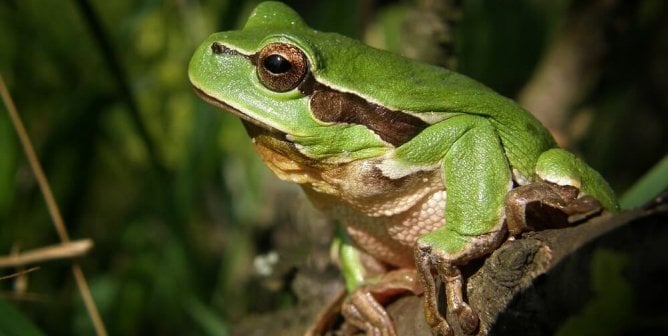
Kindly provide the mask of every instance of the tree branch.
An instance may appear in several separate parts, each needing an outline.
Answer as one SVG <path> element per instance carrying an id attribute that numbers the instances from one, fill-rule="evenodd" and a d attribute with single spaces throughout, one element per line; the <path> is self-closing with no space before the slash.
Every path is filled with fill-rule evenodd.
<path id="1" fill-rule="evenodd" d="M 658 319 L 666 315 L 666 309 L 654 290 L 668 282 L 668 255 L 664 252 L 668 240 L 668 202 L 650 209 L 629 211 L 612 216 L 597 218 L 578 226 L 562 229 L 528 233 L 520 239 L 507 241 L 488 258 L 468 279 L 467 292 L 470 304 L 479 314 L 481 323 L 478 335 L 548 335 L 573 325 L 583 328 L 589 322 L 596 323 L 598 328 L 621 328 L 612 330 L 618 334 L 624 331 L 643 334 L 642 326 L 630 325 L 634 321 Z M 395 319 L 399 335 L 432 335 L 422 316 L 421 298 L 411 296 L 400 299 L 388 307 L 388 312 Z M 621 283 L 634 294 L 630 301 L 652 303 L 642 307 L 619 304 L 607 304 L 608 314 L 614 315 L 625 314 L 627 324 L 617 325 L 614 317 L 610 318 L 607 325 L 599 325 L 606 311 L 591 313 L 603 302 L 616 302 L 624 291 L 606 290 L 607 282 Z M 612 254 L 613 262 L 606 267 L 604 258 Z M 618 267 L 619 273 L 608 270 Z M 462 334 L 456 325 L 457 335 Z"/>
<path id="2" fill-rule="evenodd" d="M 664 251 L 668 243 L 668 200 L 649 208 L 594 218 L 578 226 L 527 233 L 521 239 L 509 240 L 483 261 L 466 268 L 468 301 L 480 316 L 480 326 L 477 335 L 552 335 L 561 329 L 576 326 L 579 333 L 589 322 L 596 328 L 607 328 L 609 334 L 631 333 L 656 334 L 642 329 L 668 315 L 664 301 L 668 279 L 668 254 Z M 342 321 L 336 310 L 341 301 L 343 288 L 335 273 L 317 276 L 305 268 L 298 273 L 293 283 L 293 288 L 308 287 L 297 291 L 299 303 L 296 307 L 246 318 L 235 326 L 232 335 L 266 334 L 283 335 L 301 335 L 308 329 L 318 331 L 312 335 L 341 334 L 336 321 Z M 431 331 L 424 320 L 422 298 L 408 294 L 388 305 L 387 310 L 395 323 L 398 335 L 431 336 Z M 299 292 L 320 292 L 319 296 L 304 297 Z M 633 306 L 625 297 L 630 291 L 633 295 L 630 301 L 644 304 Z M 462 334 L 457 325 L 453 324 L 457 336 Z M 608 284 L 620 284 L 621 290 L 614 286 L 607 288 Z M 323 311 L 323 305 L 332 308 Z M 601 324 L 601 319 L 606 319 L 607 323 Z M 448 321 L 456 321 L 450 315 Z"/>

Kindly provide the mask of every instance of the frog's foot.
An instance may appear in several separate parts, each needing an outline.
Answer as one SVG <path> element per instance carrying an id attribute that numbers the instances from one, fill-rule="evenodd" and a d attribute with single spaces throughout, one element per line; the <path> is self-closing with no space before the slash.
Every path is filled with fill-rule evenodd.
<path id="1" fill-rule="evenodd" d="M 416 295 L 422 293 L 422 288 L 417 280 L 416 272 L 413 270 L 396 270 L 383 275 L 380 279 L 372 284 L 365 285 L 350 293 L 343 303 L 341 308 L 342 314 L 347 322 L 359 329 L 365 331 L 367 335 L 380 336 L 395 336 L 396 334 L 392 320 L 386 311 L 383 305 L 400 295 L 407 292 L 410 292 Z"/>
<path id="2" fill-rule="evenodd" d="M 539 181 L 515 188 L 508 193 L 505 203 L 507 227 L 511 235 L 517 235 L 523 232 L 551 228 L 558 228 L 568 226 L 598 214 L 602 211 L 601 202 L 590 196 L 578 197 L 579 189 L 572 186 L 562 186 L 545 181 Z"/>
<path id="3" fill-rule="evenodd" d="M 477 330 L 479 322 L 478 316 L 473 310 L 465 301 L 463 295 L 463 277 L 459 268 L 450 261 L 439 258 L 433 254 L 430 246 L 422 246 L 418 245 L 415 250 L 416 264 L 421 279 L 425 288 L 424 292 L 425 316 L 427 322 L 437 335 L 453 335 L 452 327 L 448 323 L 445 318 L 441 316 L 438 307 L 437 282 L 431 270 L 434 267 L 445 285 L 447 308 L 448 312 L 455 315 L 459 321 L 459 325 L 463 332 L 467 334 L 472 334 Z"/>
<path id="4" fill-rule="evenodd" d="M 377 302 L 370 292 L 362 290 L 356 290 L 347 297 L 342 306 L 342 313 L 347 322 L 360 329 L 365 331 L 367 335 L 378 336 L 395 336 L 396 334 L 392 321 L 382 305 Z"/>

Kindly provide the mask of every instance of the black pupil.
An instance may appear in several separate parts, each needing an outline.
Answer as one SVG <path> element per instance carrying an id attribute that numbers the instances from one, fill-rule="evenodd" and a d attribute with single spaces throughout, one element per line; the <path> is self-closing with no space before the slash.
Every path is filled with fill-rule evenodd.
<path id="1" fill-rule="evenodd" d="M 290 62 L 282 56 L 277 54 L 272 54 L 265 58 L 263 62 L 263 66 L 272 73 L 276 74 L 280 74 L 288 72 L 292 67 Z"/>

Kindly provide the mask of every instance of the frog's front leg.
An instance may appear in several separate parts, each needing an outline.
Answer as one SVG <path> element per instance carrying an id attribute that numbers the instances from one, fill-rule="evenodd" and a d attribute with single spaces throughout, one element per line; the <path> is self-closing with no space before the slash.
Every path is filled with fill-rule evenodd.
<path id="1" fill-rule="evenodd" d="M 406 293 L 411 293 L 417 295 L 423 291 L 417 279 L 415 270 L 403 269 L 399 269 L 386 273 L 366 284 L 352 291 L 346 298 L 343 303 L 341 308 L 342 314 L 347 322 L 364 331 L 369 335 L 388 336 L 392 336 L 396 335 L 393 322 L 384 307 L 385 304 L 394 299 L 399 295 Z"/>
<path id="2" fill-rule="evenodd" d="M 415 248 L 415 254 L 417 270 L 425 289 L 425 317 L 434 332 L 440 335 L 452 335 L 453 329 L 439 313 L 437 303 L 437 279 L 442 280 L 445 286 L 447 310 L 455 315 L 463 332 L 469 334 L 474 333 L 478 326 L 478 316 L 465 301 L 463 293 L 464 281 L 459 267 L 494 250 L 506 236 L 504 224 L 504 204 L 505 196 L 512 186 L 510 170 L 505 155 L 495 131 L 486 121 L 475 120 L 467 125 L 466 131 L 452 143 L 443 160 L 443 172 L 446 183 L 447 197 L 444 226 L 419 238 Z"/>
<path id="3" fill-rule="evenodd" d="M 382 305 L 374 298 L 370 291 L 363 289 L 359 289 L 350 293 L 342 305 L 341 310 L 342 314 L 347 322 L 364 331 L 369 335 L 374 336 L 396 336 L 392 321 Z"/>
<path id="4" fill-rule="evenodd" d="M 352 244 L 351 240 L 342 226 L 337 226 L 336 237 L 332 246 L 332 251 L 341 269 L 349 293 L 341 305 L 341 313 L 349 324 L 371 336 L 395 336 L 396 334 L 393 322 L 383 306 L 391 300 L 405 293 L 421 294 L 422 288 L 417 278 L 416 271 L 412 269 L 399 269 L 386 272 L 383 266 L 370 256 L 365 254 Z"/>

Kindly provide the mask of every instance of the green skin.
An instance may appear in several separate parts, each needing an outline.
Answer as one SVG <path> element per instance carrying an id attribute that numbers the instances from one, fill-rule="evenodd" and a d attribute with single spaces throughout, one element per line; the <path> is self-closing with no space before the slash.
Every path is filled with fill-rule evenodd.
<path id="1" fill-rule="evenodd" d="M 448 197 L 443 218 L 446 225 L 421 236 L 417 241 L 418 249 L 433 256 L 426 267 L 439 269 L 439 260 L 450 266 L 464 263 L 469 259 L 489 252 L 490 237 L 502 231 L 504 220 L 504 202 L 512 187 L 528 185 L 538 180 L 561 186 L 577 187 L 580 197 L 587 195 L 599 201 L 603 208 L 615 211 L 618 207 L 613 192 L 599 174 L 572 154 L 558 148 L 548 131 L 529 113 L 513 102 L 468 77 L 437 67 L 416 62 L 388 52 L 372 48 L 352 39 L 337 34 L 318 32 L 308 27 L 292 9 L 278 2 L 264 2 L 257 7 L 241 30 L 213 34 L 196 50 L 189 67 L 190 80 L 199 93 L 209 101 L 236 113 L 250 124 L 281 135 L 307 160 L 335 166 L 357 161 L 376 160 L 384 178 L 396 180 L 419 172 L 440 169 Z M 351 94 L 367 102 L 421 121 L 427 126 L 409 139 L 392 144 L 363 123 L 324 122 L 316 117 L 308 95 L 296 87 L 283 92 L 268 88 L 257 73 L 257 66 L 248 59 L 273 42 L 294 45 L 307 57 L 309 79 L 336 92 Z M 345 275 L 348 279 L 360 277 L 361 272 L 353 261 Z M 212 52 L 214 43 L 225 47 L 225 53 Z M 360 280 L 349 282 L 349 289 L 359 288 Z M 438 331 L 440 321 L 429 323 Z"/>

